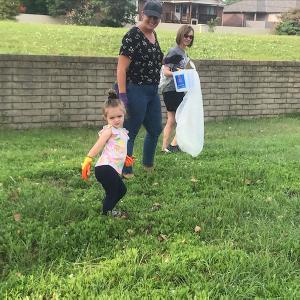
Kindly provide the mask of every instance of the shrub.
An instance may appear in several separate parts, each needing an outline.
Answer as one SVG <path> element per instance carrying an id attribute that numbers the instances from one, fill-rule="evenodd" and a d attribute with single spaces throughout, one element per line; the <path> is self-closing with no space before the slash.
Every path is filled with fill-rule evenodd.
<path id="1" fill-rule="evenodd" d="M 99 16 L 98 15 L 96 9 L 92 3 L 86 2 L 81 6 L 73 9 L 67 13 L 67 19 L 66 19 L 68 24 L 87 25 L 95 26 L 100 24 Z"/>
<path id="2" fill-rule="evenodd" d="M 48 14 L 48 10 L 47 5 L 45 2 L 45 0 L 22 0 L 22 4 L 26 7 L 26 13 L 31 14 L 39 14 L 46 15 Z"/>
<path id="3" fill-rule="evenodd" d="M 0 0 L 0 20 L 3 19 L 14 19 L 15 16 L 18 15 L 18 10 L 20 3 L 18 0 Z"/>
<path id="4" fill-rule="evenodd" d="M 214 32 L 215 28 L 219 23 L 220 19 L 221 18 L 217 17 L 214 20 L 213 18 L 208 21 L 207 24 L 209 28 L 208 29 L 209 32 Z"/>
<path id="5" fill-rule="evenodd" d="M 298 9 L 299 10 L 295 10 L 282 14 L 281 17 L 281 22 L 277 25 L 276 30 L 276 32 L 280 35 L 300 35 L 300 10 Z"/>
<path id="6" fill-rule="evenodd" d="M 72 24 L 85 25 L 98 26 L 121 27 L 127 23 L 134 24 L 134 17 L 136 12 L 135 7 L 129 0 L 110 1 L 104 0 L 81 0 L 77 6 L 67 12 L 67 23 Z"/>
<path id="7" fill-rule="evenodd" d="M 69 12 L 73 9 L 75 9 L 81 5 L 79 4 L 83 1 L 75 0 L 46 0 L 47 6 L 49 13 L 49 15 L 53 16 L 57 16 L 64 15 L 68 12 Z"/>

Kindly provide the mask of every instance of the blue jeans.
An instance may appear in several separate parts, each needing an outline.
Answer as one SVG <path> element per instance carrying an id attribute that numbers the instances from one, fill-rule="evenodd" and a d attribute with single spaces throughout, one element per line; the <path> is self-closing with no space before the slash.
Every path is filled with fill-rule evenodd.
<path id="1" fill-rule="evenodd" d="M 162 130 L 162 126 L 161 105 L 158 93 L 158 85 L 140 85 L 129 83 L 127 87 L 128 106 L 127 109 L 128 116 L 124 123 L 124 127 L 129 131 L 129 140 L 127 146 L 127 153 L 130 157 L 133 153 L 134 141 L 141 127 L 143 124 L 147 132 L 144 140 L 143 155 L 143 165 L 147 167 L 152 167 L 154 162 L 154 156 L 159 136 Z M 123 173 L 132 173 L 132 167 L 123 167 Z"/>

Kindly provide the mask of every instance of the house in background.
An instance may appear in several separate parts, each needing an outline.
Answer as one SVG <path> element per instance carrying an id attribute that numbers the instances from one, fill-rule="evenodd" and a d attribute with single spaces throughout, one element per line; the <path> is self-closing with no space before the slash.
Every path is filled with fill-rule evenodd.
<path id="1" fill-rule="evenodd" d="M 300 9 L 300 0 L 242 0 L 237 2 L 230 5 L 225 6 L 223 12 L 222 25 L 225 26 L 247 27 L 266 28 L 273 28 L 280 20 L 280 16 L 282 13 L 296 9 Z"/>
<path id="2" fill-rule="evenodd" d="M 162 0 L 163 12 L 161 21 L 165 23 L 172 23 L 191 24 L 195 25 L 200 24 L 205 24 L 212 19 L 218 17 L 222 20 L 222 14 L 224 3 L 220 0 Z M 141 20 L 141 15 L 145 0 L 139 0 L 138 3 L 139 20 Z"/>

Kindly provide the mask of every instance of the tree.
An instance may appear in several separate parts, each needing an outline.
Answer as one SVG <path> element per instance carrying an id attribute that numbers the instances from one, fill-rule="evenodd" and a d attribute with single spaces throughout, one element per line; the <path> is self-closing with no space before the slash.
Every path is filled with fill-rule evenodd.
<path id="1" fill-rule="evenodd" d="M 75 24 L 86 25 L 103 26 L 120 27 L 127 23 L 134 23 L 134 18 L 136 13 L 135 6 L 131 0 L 120 0 L 116 1 L 106 0 L 81 0 L 77 5 L 68 11 L 67 16 L 68 23 Z"/>
<path id="2" fill-rule="evenodd" d="M 209 29 L 208 30 L 209 32 L 213 32 L 215 31 L 215 27 L 219 24 L 220 20 L 219 16 L 218 18 L 217 16 L 214 20 L 213 18 L 211 19 L 210 19 L 207 23 Z"/>
<path id="3" fill-rule="evenodd" d="M 84 1 L 76 0 L 46 0 L 47 5 L 48 9 L 50 15 L 54 16 L 65 15 L 73 9 L 75 9 L 80 6 L 81 2 L 83 2 Z"/>
<path id="4" fill-rule="evenodd" d="M 132 0 L 46 0 L 48 8 L 49 14 L 54 16 L 61 15 L 67 15 L 67 22 L 71 24 L 103 26 L 120 27 L 127 23 L 134 23 L 134 18 L 137 12 Z"/>
<path id="5" fill-rule="evenodd" d="M 48 14 L 48 10 L 47 3 L 46 4 L 44 0 L 21 0 L 22 4 L 26 7 L 26 13 L 33 14 Z"/>
<path id="6" fill-rule="evenodd" d="M 136 8 L 134 4 L 133 4 L 131 0 L 120 0 L 118 1 L 105 0 L 95 1 L 96 2 L 100 2 L 101 4 L 101 11 L 103 14 L 102 26 L 103 25 L 115 27 L 119 27 L 124 26 L 122 25 L 126 23 L 133 24 L 134 22 L 134 18 L 137 12 L 136 13 Z"/>
<path id="7" fill-rule="evenodd" d="M 17 14 L 18 16 L 18 9 L 20 4 L 19 1 L 15 0 L 0 0 L 0 20 L 3 19 L 13 19 Z"/>

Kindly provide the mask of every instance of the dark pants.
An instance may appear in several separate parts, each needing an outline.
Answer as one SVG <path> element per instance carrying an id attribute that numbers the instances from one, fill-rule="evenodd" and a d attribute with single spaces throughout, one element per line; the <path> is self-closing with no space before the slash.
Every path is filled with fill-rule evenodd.
<path id="1" fill-rule="evenodd" d="M 127 146 L 127 154 L 131 156 L 133 153 L 134 141 L 142 125 L 144 125 L 147 132 L 144 140 L 143 155 L 143 165 L 149 167 L 153 166 L 155 152 L 159 136 L 162 130 L 162 120 L 160 99 L 158 93 L 158 85 L 141 85 L 130 83 L 127 85 L 128 107 L 128 117 L 125 121 L 124 126 L 129 132 L 129 138 Z M 132 173 L 132 167 L 124 167 L 123 172 L 126 173 Z"/>
<path id="2" fill-rule="evenodd" d="M 121 198 L 125 195 L 127 190 L 126 187 L 118 173 L 114 168 L 108 165 L 104 165 L 100 166 L 95 166 L 95 176 L 98 182 L 102 185 L 104 189 L 106 194 L 103 203 L 103 214 L 107 215 L 107 212 L 112 210 L 116 205 Z"/>

